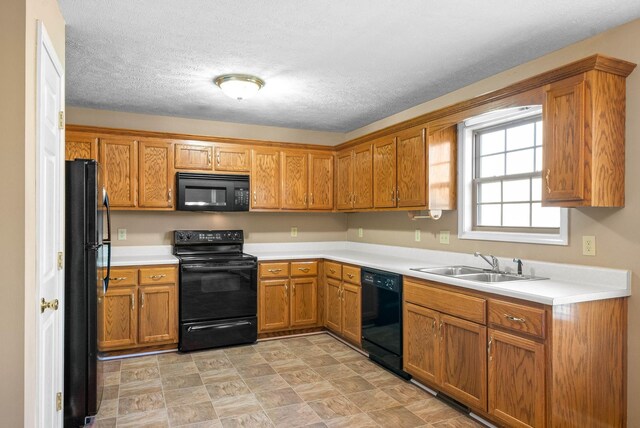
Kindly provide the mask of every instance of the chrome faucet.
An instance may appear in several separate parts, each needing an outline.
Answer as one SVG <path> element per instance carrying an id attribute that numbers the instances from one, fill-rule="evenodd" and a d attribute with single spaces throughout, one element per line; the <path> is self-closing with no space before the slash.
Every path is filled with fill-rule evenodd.
<path id="1" fill-rule="evenodd" d="M 479 252 L 475 252 L 474 255 L 476 257 L 480 257 L 485 260 L 488 264 L 490 264 L 492 268 L 492 272 L 498 273 L 499 271 L 499 263 L 498 259 L 494 256 L 493 255 L 485 256 Z"/>

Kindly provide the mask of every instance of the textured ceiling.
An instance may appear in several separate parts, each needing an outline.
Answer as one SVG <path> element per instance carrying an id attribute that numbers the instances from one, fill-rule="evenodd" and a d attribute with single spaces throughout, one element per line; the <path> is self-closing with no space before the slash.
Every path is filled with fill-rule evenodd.
<path id="1" fill-rule="evenodd" d="M 187 0 L 59 0 L 67 25 L 67 101 L 69 105 L 112 110 L 307 129 L 347 132 L 434 98 L 607 29 L 640 17 L 640 1 L 600 0 L 444 0 L 352 0 L 346 1 L 306 0 Z M 253 73 L 266 81 L 266 86 L 254 99 L 239 101 L 226 97 L 211 81 L 215 76 L 227 73 Z"/>

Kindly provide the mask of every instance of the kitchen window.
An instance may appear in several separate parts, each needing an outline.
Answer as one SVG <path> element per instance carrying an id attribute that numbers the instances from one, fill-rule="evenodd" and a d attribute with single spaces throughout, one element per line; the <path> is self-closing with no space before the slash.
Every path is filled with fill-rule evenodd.
<path id="1" fill-rule="evenodd" d="M 459 125 L 460 156 L 459 165 L 460 174 L 459 205 L 459 238 L 561 245 L 568 245 L 568 209 L 552 207 L 542 207 L 542 163 L 543 141 L 541 106 L 529 106 L 492 112 L 469 119 Z"/>

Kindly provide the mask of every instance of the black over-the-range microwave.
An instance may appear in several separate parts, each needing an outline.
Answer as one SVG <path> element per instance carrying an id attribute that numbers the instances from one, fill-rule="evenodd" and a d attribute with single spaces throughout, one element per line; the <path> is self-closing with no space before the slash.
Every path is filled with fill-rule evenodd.
<path id="1" fill-rule="evenodd" d="M 188 211 L 249 211 L 249 175 L 233 175 L 186 173 L 177 173 L 176 178 L 178 202 L 177 210 Z"/>

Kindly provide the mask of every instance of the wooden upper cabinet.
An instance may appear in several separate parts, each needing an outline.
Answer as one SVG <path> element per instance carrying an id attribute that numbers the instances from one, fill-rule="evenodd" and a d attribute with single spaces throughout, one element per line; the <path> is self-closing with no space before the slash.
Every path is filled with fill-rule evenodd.
<path id="1" fill-rule="evenodd" d="M 426 134 L 426 128 L 420 126 L 397 133 L 397 207 L 424 207 L 426 203 L 426 144 L 425 140 Z"/>
<path id="2" fill-rule="evenodd" d="M 334 157 L 332 153 L 309 153 L 309 197 L 308 208 L 315 210 L 331 210 L 334 206 Z"/>
<path id="3" fill-rule="evenodd" d="M 354 169 L 353 154 L 351 150 L 339 152 L 336 158 L 336 208 L 339 210 L 347 210 L 352 209 L 353 205 L 352 185 Z"/>
<path id="4" fill-rule="evenodd" d="M 489 329 L 488 398 L 488 410 L 491 415 L 508 426 L 519 427 L 542 427 L 546 426 L 545 403 L 545 363 L 544 344 L 540 343 L 496 330 Z"/>
<path id="5" fill-rule="evenodd" d="M 230 145 L 215 145 L 215 171 L 234 172 L 250 172 L 251 168 L 251 151 L 249 147 L 245 146 L 228 144 Z"/>
<path id="6" fill-rule="evenodd" d="M 93 159 L 98 160 L 98 138 L 93 135 L 85 134 L 87 133 L 71 132 L 67 132 L 65 136 L 65 160 L 84 159 Z"/>
<path id="7" fill-rule="evenodd" d="M 276 209 L 280 208 L 280 186 L 281 182 L 280 173 L 280 151 L 273 149 L 253 149 L 251 157 L 251 207 L 255 209 Z"/>
<path id="8" fill-rule="evenodd" d="M 353 197 L 353 207 L 362 209 L 371 208 L 373 205 L 373 167 L 372 144 L 364 144 L 355 148 L 353 152 L 354 156 L 352 187 Z"/>
<path id="9" fill-rule="evenodd" d="M 457 126 L 453 125 L 446 127 L 440 127 L 433 129 L 429 128 L 427 142 L 428 176 L 427 180 L 428 194 L 428 209 L 451 210 L 456 209 L 457 191 Z"/>
<path id="10" fill-rule="evenodd" d="M 281 207 L 284 209 L 295 209 L 302 210 L 307 208 L 308 200 L 308 153 L 301 151 L 292 151 L 286 150 L 282 152 L 282 175 L 281 186 L 282 202 Z"/>
<path id="11" fill-rule="evenodd" d="M 140 141 L 139 146 L 139 207 L 144 208 L 172 208 L 174 205 L 174 183 L 173 160 L 173 145 L 171 142 L 159 141 Z"/>
<path id="12" fill-rule="evenodd" d="M 143 286 L 139 287 L 139 343 L 142 344 L 164 342 L 172 343 L 177 341 L 178 337 L 177 304 L 177 285 L 173 284 L 161 285 Z"/>
<path id="13" fill-rule="evenodd" d="M 625 201 L 624 177 L 625 173 L 625 123 L 626 89 L 625 76 L 598 70 L 593 70 L 550 84 L 547 88 L 543 109 L 543 137 L 542 202 L 544 206 L 578 207 L 585 206 L 622 207 Z"/>
<path id="14" fill-rule="evenodd" d="M 103 167 L 103 171 L 104 183 L 108 193 L 111 207 L 133 208 L 137 206 L 138 159 L 138 142 L 131 138 L 112 138 L 100 138 L 100 157 L 99 161 Z"/>
<path id="15" fill-rule="evenodd" d="M 374 142 L 373 145 L 373 178 L 374 208 L 396 207 L 396 142 L 394 137 L 386 137 Z"/>
<path id="16" fill-rule="evenodd" d="M 212 171 L 213 166 L 212 162 L 213 152 L 213 147 L 210 143 L 209 145 L 196 143 L 174 143 L 175 151 L 174 157 L 175 161 L 174 167 L 177 169 L 198 170 Z"/>

